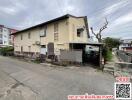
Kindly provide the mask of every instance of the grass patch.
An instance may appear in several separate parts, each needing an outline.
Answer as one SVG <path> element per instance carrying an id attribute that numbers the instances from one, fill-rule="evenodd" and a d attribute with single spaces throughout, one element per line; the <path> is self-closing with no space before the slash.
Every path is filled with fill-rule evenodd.
<path id="1" fill-rule="evenodd" d="M 36 59 L 31 61 L 34 63 L 40 64 L 41 62 L 42 61 Z"/>

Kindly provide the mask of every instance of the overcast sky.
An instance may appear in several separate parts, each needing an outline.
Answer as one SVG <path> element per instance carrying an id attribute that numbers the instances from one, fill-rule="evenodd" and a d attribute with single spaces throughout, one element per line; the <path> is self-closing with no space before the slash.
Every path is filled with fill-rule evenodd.
<path id="1" fill-rule="evenodd" d="M 88 21 L 89 27 L 93 27 L 95 31 L 98 31 L 100 27 L 104 24 L 105 20 L 104 20 L 106 16 L 109 22 L 108 28 L 104 31 L 103 30 L 103 35 L 104 37 L 108 36 L 115 37 L 121 38 L 119 37 L 126 38 L 132 38 L 132 0 L 0 0 L 0 24 L 2 24 L 9 27 L 18 29 L 20 30 L 46 21 L 60 16 L 68 13 L 77 16 L 86 16 L 88 17 Z"/>

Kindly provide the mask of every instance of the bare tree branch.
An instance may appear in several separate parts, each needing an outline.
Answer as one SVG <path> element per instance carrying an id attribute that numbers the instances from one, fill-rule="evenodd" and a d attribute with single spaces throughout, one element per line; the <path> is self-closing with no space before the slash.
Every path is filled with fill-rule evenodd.
<path id="1" fill-rule="evenodd" d="M 105 18 L 106 22 L 105 22 L 103 27 L 100 28 L 99 34 L 101 34 L 102 31 L 107 28 L 108 23 L 107 18 Z"/>
<path id="2" fill-rule="evenodd" d="M 92 26 L 91 28 L 92 34 L 94 34 L 96 37 L 95 31 L 94 33 Z"/>
<path id="3" fill-rule="evenodd" d="M 102 35 L 101 34 L 103 30 L 107 28 L 108 22 L 106 17 L 105 19 L 106 23 L 105 21 L 104 26 L 101 27 L 98 33 L 96 33 L 93 31 L 93 27 L 90 28 L 93 35 L 94 33 L 95 36 L 98 40 L 98 42 L 102 42 Z"/>

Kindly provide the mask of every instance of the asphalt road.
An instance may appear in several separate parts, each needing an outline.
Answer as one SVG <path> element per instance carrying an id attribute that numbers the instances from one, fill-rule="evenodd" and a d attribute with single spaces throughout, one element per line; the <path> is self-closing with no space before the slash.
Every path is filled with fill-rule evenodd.
<path id="1" fill-rule="evenodd" d="M 113 95 L 114 82 L 115 80 L 112 76 L 106 73 L 103 73 L 97 70 L 90 67 L 74 67 L 76 66 L 70 67 L 51 67 L 47 65 L 43 65 L 32 63 L 17 60 L 17 59 L 5 57 L 0 56 L 0 100 L 67 100 L 67 95 L 79 95 L 87 93 L 89 94 L 104 95 Z"/>

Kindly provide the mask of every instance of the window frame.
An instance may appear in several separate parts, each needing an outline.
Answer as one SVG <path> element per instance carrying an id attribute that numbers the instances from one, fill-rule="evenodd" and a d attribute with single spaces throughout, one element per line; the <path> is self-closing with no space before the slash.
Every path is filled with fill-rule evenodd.
<path id="1" fill-rule="evenodd" d="M 0 34 L 0 39 L 4 38 L 3 37 L 3 34 Z"/>
<path id="2" fill-rule="evenodd" d="M 42 27 L 40 29 L 40 37 L 46 37 L 47 33 L 47 26 Z M 42 31 L 43 33 L 42 35 L 41 33 Z"/>
<path id="3" fill-rule="evenodd" d="M 0 44 L 3 44 L 3 40 L 1 38 L 0 40 Z"/>
<path id="4" fill-rule="evenodd" d="M 3 30 L 4 29 L 0 28 L 0 32 L 3 32 Z"/>
<path id="5" fill-rule="evenodd" d="M 84 29 L 82 28 L 78 28 L 77 31 L 77 37 L 83 37 L 83 35 Z M 79 34 L 78 35 L 78 33 L 79 33 Z"/>
<path id="6" fill-rule="evenodd" d="M 55 23 L 54 24 L 54 41 L 58 41 L 59 39 L 59 32 L 58 34 L 59 28 L 59 23 L 57 22 Z"/>
<path id="7" fill-rule="evenodd" d="M 81 37 L 81 32 L 78 32 L 77 30 L 77 37 Z"/>

